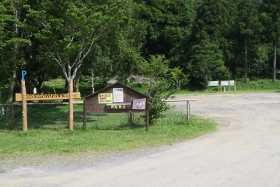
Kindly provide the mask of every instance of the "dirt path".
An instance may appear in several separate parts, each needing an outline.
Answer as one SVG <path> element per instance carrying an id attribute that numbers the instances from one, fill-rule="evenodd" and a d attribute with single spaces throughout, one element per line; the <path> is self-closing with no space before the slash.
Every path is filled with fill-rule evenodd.
<path id="1" fill-rule="evenodd" d="M 4 173 L 0 173 L 0 186 L 18 186 L 23 187 L 36 186 L 90 186 L 114 186 L 112 187 L 120 186 L 124 187 L 131 186 L 135 187 L 140 186 L 158 187 L 181 186 L 234 186 L 244 186 L 248 187 L 253 186 L 280 186 L 280 93 L 262 93 L 258 94 L 231 94 L 187 96 L 190 99 L 197 99 L 197 102 L 191 102 L 191 113 L 200 116 L 217 120 L 220 124 L 218 131 L 199 138 L 174 145 L 125 155 L 116 154 L 100 159 L 91 159 L 88 157 L 86 161 L 77 163 L 70 165 L 64 165 L 60 164 L 43 167 L 20 167 Z M 185 107 L 185 103 L 176 103 L 179 109 Z M 187 97 L 182 95 L 177 97 L 178 99 Z"/>

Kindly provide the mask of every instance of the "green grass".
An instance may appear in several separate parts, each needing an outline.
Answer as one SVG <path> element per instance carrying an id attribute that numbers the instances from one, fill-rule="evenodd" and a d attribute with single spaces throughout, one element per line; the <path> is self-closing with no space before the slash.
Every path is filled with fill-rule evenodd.
<path id="1" fill-rule="evenodd" d="M 228 86 L 225 86 L 226 90 L 226 92 L 223 92 L 216 87 L 209 87 L 208 89 L 204 90 L 198 90 L 200 89 L 194 90 L 181 90 L 176 94 L 208 94 L 227 93 L 253 93 L 272 92 L 279 92 L 280 90 L 280 80 L 277 80 L 274 82 L 273 83 L 271 79 L 262 79 L 248 80 L 245 84 L 243 80 L 244 79 L 237 79 L 236 87 L 236 91 L 234 91 L 234 87 L 232 85 L 230 88 L 230 92 Z"/>
<path id="2" fill-rule="evenodd" d="M 145 124 L 141 114 L 135 114 L 132 125 L 128 123 L 128 114 L 122 114 L 87 115 L 87 131 L 82 130 L 82 120 L 80 114 L 82 106 L 75 106 L 75 128 L 73 132 L 66 129 L 67 125 L 67 106 L 58 106 L 47 109 L 48 107 L 39 108 L 34 106 L 28 110 L 32 118 L 29 117 L 29 130 L 25 132 L 21 131 L 20 124 L 17 126 L 18 130 L 9 130 L 3 127 L 0 131 L 0 161 L 8 157 L 30 156 L 34 156 L 58 154 L 84 153 L 88 152 L 93 153 L 106 153 L 118 151 L 125 151 L 137 148 L 159 146 L 194 138 L 207 133 L 215 131 L 217 124 L 209 120 L 197 119 L 193 117 L 187 122 L 185 114 L 174 112 L 167 113 L 165 118 L 159 119 L 154 125 L 150 126 L 149 131 L 145 131 Z"/>

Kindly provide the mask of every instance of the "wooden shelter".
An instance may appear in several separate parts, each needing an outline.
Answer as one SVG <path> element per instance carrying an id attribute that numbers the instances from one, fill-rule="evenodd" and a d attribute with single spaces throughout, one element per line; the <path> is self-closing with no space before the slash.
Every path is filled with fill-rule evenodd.
<path id="1" fill-rule="evenodd" d="M 146 130 L 148 130 L 149 124 L 149 111 L 148 106 L 149 98 L 148 96 L 137 91 L 119 82 L 117 82 L 86 97 L 84 101 L 84 129 L 86 129 L 86 117 L 88 113 L 131 113 L 129 114 L 140 112 L 145 112 L 146 118 Z"/>

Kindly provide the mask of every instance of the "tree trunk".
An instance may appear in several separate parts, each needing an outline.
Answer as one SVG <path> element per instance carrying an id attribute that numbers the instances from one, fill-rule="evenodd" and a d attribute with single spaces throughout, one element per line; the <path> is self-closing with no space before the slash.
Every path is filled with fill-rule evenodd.
<path id="1" fill-rule="evenodd" d="M 74 90 L 75 92 L 79 92 L 79 86 L 80 78 L 80 74 L 77 74 L 77 75 L 74 81 Z"/>
<path id="2" fill-rule="evenodd" d="M 94 84 L 94 73 L 92 69 L 91 74 L 91 83 L 92 93 L 96 92 L 95 91 Z"/>
<path id="3" fill-rule="evenodd" d="M 273 67 L 273 82 L 277 81 L 276 80 L 276 67 L 277 53 L 277 49 L 275 43 L 274 45 L 274 52 Z"/>
<path id="4" fill-rule="evenodd" d="M 244 83 L 248 82 L 247 81 L 247 65 L 248 67 L 247 55 L 248 51 L 247 46 L 247 40 L 245 40 L 245 47 L 244 45 L 245 49 L 245 57 L 244 72 Z"/>
<path id="5" fill-rule="evenodd" d="M 0 114 L 0 118 L 1 120 L 3 116 L 4 118 L 4 106 L 1 106 L 0 111 L 1 109 Z M 0 104 L 2 104 L 2 92 L 0 89 Z"/>
<path id="6" fill-rule="evenodd" d="M 9 94 L 8 99 L 10 104 L 11 103 L 13 102 L 14 83 L 16 79 L 16 68 L 18 52 L 18 43 L 16 43 L 18 42 L 14 43 L 13 50 L 14 54 L 13 61 L 13 67 L 12 65 L 13 71 L 12 78 L 9 89 Z M 14 37 L 18 37 L 19 34 L 18 25 L 15 21 L 14 26 Z M 18 15 L 19 17 L 18 12 L 18 11 L 16 8 L 15 13 L 15 20 L 19 20 Z"/>

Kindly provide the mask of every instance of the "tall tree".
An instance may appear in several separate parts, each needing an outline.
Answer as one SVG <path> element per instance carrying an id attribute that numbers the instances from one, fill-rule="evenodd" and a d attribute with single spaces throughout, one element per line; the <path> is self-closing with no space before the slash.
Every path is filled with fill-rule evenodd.
<path id="1" fill-rule="evenodd" d="M 84 73 L 91 76 L 92 93 L 95 90 L 94 85 L 96 81 L 100 85 L 105 85 L 107 81 L 111 78 L 113 78 L 121 82 L 126 83 L 130 75 L 138 73 L 142 61 L 141 52 L 142 43 L 144 39 L 146 33 L 145 24 L 142 20 L 138 19 L 139 11 L 139 4 L 135 3 L 123 4 L 122 8 L 125 13 L 125 17 L 119 19 L 119 24 L 113 29 L 106 34 L 100 37 L 98 42 L 95 45 L 92 52 L 89 54 L 89 58 L 86 59 L 86 67 L 82 69 Z"/>
<path id="2" fill-rule="evenodd" d="M 252 46 L 258 38 L 259 34 L 261 33 L 262 27 L 262 26 L 259 20 L 258 13 L 258 5 L 255 1 L 251 0 L 247 0 L 245 1 L 241 0 L 237 2 L 238 13 L 237 17 L 236 26 L 236 31 L 237 41 L 243 46 L 244 52 L 243 51 L 244 61 L 244 72 L 243 76 L 244 78 L 244 82 L 246 82 L 248 73 L 248 66 L 249 60 L 248 56 L 248 51 L 253 51 L 248 49 L 249 45 L 251 49 L 255 48 Z"/>
<path id="3" fill-rule="evenodd" d="M 132 2 L 131 0 L 125 1 L 120 0 L 116 1 L 104 0 L 106 1 L 91 1 L 86 2 L 70 0 L 66 0 L 64 1 L 46 1 L 39 3 L 37 8 L 39 16 L 34 18 L 42 29 L 40 34 L 37 34 L 37 38 L 40 38 L 46 51 L 50 58 L 54 60 L 61 68 L 64 75 L 69 84 L 69 118 L 73 118 L 73 110 L 71 94 L 73 91 L 73 80 L 76 76 L 78 71 L 85 59 L 91 53 L 94 46 L 105 36 L 113 31 L 118 32 L 122 24 L 125 24 L 126 18 L 126 14 L 132 11 L 129 7 Z M 69 119 L 69 129 L 72 130 L 73 126 L 70 122 L 74 120 Z"/>
<path id="4" fill-rule="evenodd" d="M 276 79 L 277 58 L 277 48 L 279 47 L 280 41 L 280 1 L 278 0 L 263 0 L 262 7 L 262 12 L 261 16 L 263 25 L 266 29 L 264 31 L 265 38 L 267 39 L 267 42 L 273 46 L 273 76 L 272 80 L 275 81 Z"/>
<path id="5" fill-rule="evenodd" d="M 225 66 L 223 50 L 226 44 L 225 35 L 228 31 L 228 20 L 229 16 L 223 0 L 205 0 L 202 5 L 198 8 L 196 21 L 192 31 L 192 36 L 189 41 L 190 45 L 186 52 L 187 54 L 187 64 L 186 66 L 191 77 L 191 82 L 198 85 L 205 87 L 207 86 L 207 82 L 212 79 L 222 79 L 229 78 L 229 72 Z"/>
<path id="6" fill-rule="evenodd" d="M 184 37 L 190 35 L 193 22 L 195 18 L 195 8 L 197 1 L 189 0 L 179 0 L 175 1 L 169 0 L 142 0 L 142 11 L 139 17 L 147 22 L 147 33 L 146 42 L 143 48 L 143 54 L 147 59 L 151 55 L 163 54 L 168 59 L 175 53 L 175 49 Z"/>
<path id="7" fill-rule="evenodd" d="M 8 102 L 13 102 L 13 98 L 14 90 L 15 85 L 18 71 L 26 62 L 24 59 L 24 54 L 23 47 L 31 44 L 30 42 L 27 30 L 26 19 L 26 13 L 29 8 L 25 0 L 5 0 L 0 3 L 0 7 L 1 15 L 0 13 L 2 27 L 0 32 L 2 32 L 1 39 L 1 46 L 2 52 L 1 57 L 2 67 L 7 75 L 9 82 L 9 89 Z"/>

